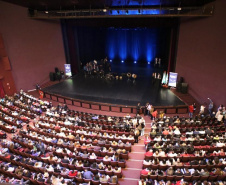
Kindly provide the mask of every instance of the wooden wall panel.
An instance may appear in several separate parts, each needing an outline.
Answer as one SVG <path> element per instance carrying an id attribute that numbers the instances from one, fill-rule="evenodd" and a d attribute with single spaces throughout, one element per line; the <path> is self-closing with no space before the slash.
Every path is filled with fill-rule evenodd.
<path id="1" fill-rule="evenodd" d="M 62 103 L 64 103 L 64 99 L 62 98 L 58 98 L 58 101 Z"/>
<path id="2" fill-rule="evenodd" d="M 98 110 L 100 109 L 100 106 L 99 105 L 91 104 L 91 109 Z"/>
<path id="3" fill-rule="evenodd" d="M 125 113 L 131 113 L 131 108 L 126 107 L 122 107 L 122 112 Z"/>
<path id="4" fill-rule="evenodd" d="M 57 97 L 56 96 L 52 96 L 52 100 L 57 101 Z"/>
<path id="5" fill-rule="evenodd" d="M 108 106 L 101 106 L 101 110 L 104 111 L 110 111 L 110 107 Z"/>
<path id="6" fill-rule="evenodd" d="M 114 112 L 120 112 L 120 107 L 111 107 L 111 111 Z"/>
<path id="7" fill-rule="evenodd" d="M 176 108 L 170 108 L 166 109 L 166 114 L 176 114 L 177 112 Z"/>
<path id="8" fill-rule="evenodd" d="M 50 99 L 50 95 L 49 94 L 45 94 L 45 97 L 49 99 Z"/>
<path id="9" fill-rule="evenodd" d="M 188 109 L 186 108 L 178 108 L 177 111 L 178 114 L 183 114 L 188 113 Z"/>
<path id="10" fill-rule="evenodd" d="M 84 108 L 88 108 L 89 109 L 90 108 L 90 104 L 86 103 L 82 103 L 82 107 Z"/>
<path id="11" fill-rule="evenodd" d="M 67 100 L 66 98 L 66 104 L 70 104 L 71 105 L 72 104 L 72 100 Z"/>
<path id="12" fill-rule="evenodd" d="M 81 103 L 76 101 L 73 101 L 73 104 L 76 106 L 81 107 Z"/>

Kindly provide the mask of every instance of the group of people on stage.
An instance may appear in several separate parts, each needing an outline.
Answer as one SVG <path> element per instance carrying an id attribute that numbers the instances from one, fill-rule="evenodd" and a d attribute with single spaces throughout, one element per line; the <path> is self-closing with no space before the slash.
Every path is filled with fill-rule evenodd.
<path id="1" fill-rule="evenodd" d="M 87 63 L 86 64 L 83 68 L 85 72 L 86 71 L 89 74 L 98 74 L 102 75 L 107 74 L 110 72 L 111 72 L 111 65 L 107 58 L 107 56 L 105 59 L 101 59 L 99 62 L 96 60 L 91 61 Z"/>

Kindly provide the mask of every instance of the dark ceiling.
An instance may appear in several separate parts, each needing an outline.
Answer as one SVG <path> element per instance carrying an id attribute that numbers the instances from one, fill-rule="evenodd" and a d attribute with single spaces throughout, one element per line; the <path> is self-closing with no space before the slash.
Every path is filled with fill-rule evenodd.
<path id="1" fill-rule="evenodd" d="M 37 10 L 66 10 L 87 9 L 93 9 L 114 8 L 119 8 L 136 7 L 140 8 L 151 7 L 192 7 L 202 6 L 208 3 L 215 1 L 216 0 L 1 0 L 7 2 L 32 9 Z"/>

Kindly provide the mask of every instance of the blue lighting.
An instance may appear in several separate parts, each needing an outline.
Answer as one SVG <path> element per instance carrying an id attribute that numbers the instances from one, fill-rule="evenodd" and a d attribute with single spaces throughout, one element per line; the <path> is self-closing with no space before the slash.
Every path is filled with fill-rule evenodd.
<path id="1" fill-rule="evenodd" d="M 142 14 L 147 15 L 153 15 L 160 14 L 160 10 L 155 9 L 157 10 L 154 9 L 152 10 L 144 10 L 143 9 Z"/>
<path id="2" fill-rule="evenodd" d="M 134 61 L 134 64 L 138 63 L 136 62 L 138 61 Z"/>
<path id="3" fill-rule="evenodd" d="M 124 60 L 122 60 L 121 63 L 124 63 Z"/>
<path id="4" fill-rule="evenodd" d="M 106 53 L 109 58 L 115 61 L 124 61 L 126 60 L 134 62 L 135 61 L 143 61 L 152 62 L 156 56 L 158 51 L 158 48 L 156 47 L 158 43 L 158 33 L 159 33 L 158 29 L 144 28 L 108 28 L 107 35 L 106 44 L 107 48 L 106 49 Z"/>
<path id="5" fill-rule="evenodd" d="M 147 63 L 150 64 L 150 62 Z"/>
<path id="6" fill-rule="evenodd" d="M 109 61 L 112 62 L 112 60 Z"/>
<path id="7" fill-rule="evenodd" d="M 151 15 L 164 14 L 168 12 L 165 10 L 161 10 L 161 11 L 158 9 L 138 9 L 134 10 L 134 9 L 129 10 L 129 9 L 127 10 L 124 9 L 120 10 L 112 10 L 107 12 L 108 15 L 114 15 L 112 16 L 123 15 L 142 15 L 140 14 L 145 15 Z"/>
<path id="8" fill-rule="evenodd" d="M 121 6 L 140 6 L 144 5 L 148 6 L 153 5 L 159 5 L 161 4 L 161 0 L 153 0 L 149 1 L 151 0 L 146 1 L 148 0 L 144 1 L 146 0 L 142 1 L 133 0 L 127 1 L 118 1 L 114 0 L 116 1 L 112 1 L 111 6 L 118 6 L 116 7 Z"/>

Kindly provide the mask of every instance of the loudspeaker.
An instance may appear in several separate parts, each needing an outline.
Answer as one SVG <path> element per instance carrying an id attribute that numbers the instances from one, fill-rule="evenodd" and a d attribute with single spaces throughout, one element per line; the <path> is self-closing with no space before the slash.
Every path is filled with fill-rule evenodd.
<path id="1" fill-rule="evenodd" d="M 55 73 L 58 73 L 59 71 L 58 67 L 55 67 Z"/>
<path id="2" fill-rule="evenodd" d="M 60 72 L 56 72 L 58 73 L 55 73 L 55 79 L 60 81 L 62 77 Z"/>
<path id="3" fill-rule="evenodd" d="M 182 84 L 183 83 L 177 82 L 176 87 L 177 92 L 181 92 Z"/>
<path id="4" fill-rule="evenodd" d="M 188 84 L 186 83 L 182 83 L 182 86 L 181 91 L 183 94 L 187 94 L 188 90 Z"/>
<path id="5" fill-rule="evenodd" d="M 28 9 L 28 14 L 30 17 L 34 17 L 35 13 L 36 12 L 32 9 Z"/>
<path id="6" fill-rule="evenodd" d="M 182 83 L 184 83 L 184 78 L 182 77 L 181 76 L 179 82 Z"/>
<path id="7" fill-rule="evenodd" d="M 49 74 L 50 81 L 55 81 L 56 80 L 56 76 L 55 73 L 51 72 Z"/>

